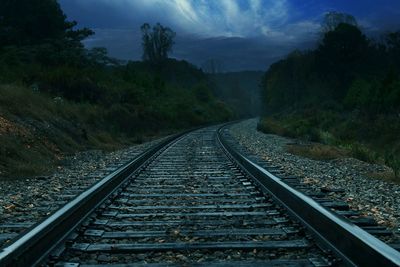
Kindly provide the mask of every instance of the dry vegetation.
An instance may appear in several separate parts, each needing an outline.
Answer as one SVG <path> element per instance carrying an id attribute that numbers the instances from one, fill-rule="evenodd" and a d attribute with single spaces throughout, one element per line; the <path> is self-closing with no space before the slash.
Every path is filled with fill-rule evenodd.
<path id="1" fill-rule="evenodd" d="M 387 116 L 381 116 L 374 120 L 367 119 L 360 117 L 348 117 L 328 111 L 309 112 L 271 116 L 263 117 L 258 124 L 258 130 L 264 132 L 302 140 L 302 144 L 288 145 L 287 152 L 297 155 L 317 160 L 327 160 L 346 157 L 351 157 L 369 163 L 384 164 L 393 170 L 388 172 L 368 175 L 369 177 L 391 181 L 400 182 L 400 166 L 398 130 L 400 126 L 398 119 Z"/>
<path id="2" fill-rule="evenodd" d="M 349 153 L 342 149 L 333 146 L 320 144 L 316 143 L 310 144 L 295 144 L 287 145 L 286 148 L 287 151 L 292 154 L 317 160 L 328 160 L 346 157 Z"/>
<path id="3" fill-rule="evenodd" d="M 374 179 L 382 180 L 387 181 L 388 181 L 400 184 L 400 179 L 396 178 L 395 174 L 393 170 L 386 170 L 388 171 L 381 172 L 367 173 L 367 177 Z"/>
<path id="4" fill-rule="evenodd" d="M 83 103 L 76 103 L 65 100 L 58 102 L 53 98 L 25 87 L 13 85 L 0 85 L 0 178 L 13 178 L 23 176 L 45 175 L 52 170 L 63 156 L 80 150 L 91 149 L 113 150 L 128 144 L 136 143 L 144 139 L 143 133 L 128 136 L 106 127 L 99 127 L 95 122 L 102 119 L 102 110 L 91 104 Z"/>

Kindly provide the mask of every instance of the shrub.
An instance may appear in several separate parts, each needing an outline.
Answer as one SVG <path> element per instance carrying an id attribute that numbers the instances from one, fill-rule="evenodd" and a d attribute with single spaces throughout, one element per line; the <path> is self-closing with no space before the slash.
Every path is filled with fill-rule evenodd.
<path id="1" fill-rule="evenodd" d="M 212 96 L 212 92 L 210 88 L 204 85 L 198 85 L 194 87 L 193 90 L 196 97 L 200 102 L 209 102 L 211 101 L 213 97 Z"/>
<path id="2" fill-rule="evenodd" d="M 364 146 L 358 143 L 352 143 L 350 146 L 350 150 L 351 156 L 355 158 L 365 162 L 372 163 L 376 162 L 377 158 L 377 154 L 372 151 L 368 149 Z"/>
<path id="3" fill-rule="evenodd" d="M 394 151 L 390 151 L 385 153 L 385 163 L 388 167 L 392 168 L 394 175 L 396 179 L 400 178 L 400 155 Z"/>
<path id="4" fill-rule="evenodd" d="M 347 108 L 355 108 L 353 107 L 364 109 L 368 107 L 370 103 L 370 100 L 372 96 L 373 92 L 372 88 L 373 86 L 372 84 L 366 81 L 361 79 L 356 79 L 352 84 L 344 100 L 344 103 Z"/>
<path id="5" fill-rule="evenodd" d="M 257 126 L 257 130 L 269 134 L 275 134 L 285 136 L 287 136 L 288 133 L 286 129 L 279 124 L 278 122 L 271 118 L 264 118 L 260 120 Z"/>
<path id="6" fill-rule="evenodd" d="M 75 101 L 84 101 L 97 102 L 103 98 L 105 89 L 99 86 L 97 82 L 94 81 L 90 75 L 86 74 L 84 70 L 76 69 L 69 67 L 60 67 L 53 70 L 48 70 L 47 74 L 42 74 L 42 77 L 38 78 L 43 81 L 42 84 L 45 90 L 65 97 L 68 99 Z"/>
<path id="7" fill-rule="evenodd" d="M 314 144 L 310 145 L 290 145 L 286 148 L 288 152 L 297 155 L 317 160 L 329 160 L 339 158 L 346 156 L 346 154 L 343 150 L 336 148 L 332 146 L 317 144 Z"/>
<path id="8" fill-rule="evenodd" d="M 115 130 L 119 131 L 120 132 L 125 132 L 131 134 L 135 132 L 137 126 L 138 120 L 137 114 L 135 112 L 134 106 L 117 104 L 112 106 L 111 107 L 107 112 L 106 117 L 107 121 L 113 125 Z"/>

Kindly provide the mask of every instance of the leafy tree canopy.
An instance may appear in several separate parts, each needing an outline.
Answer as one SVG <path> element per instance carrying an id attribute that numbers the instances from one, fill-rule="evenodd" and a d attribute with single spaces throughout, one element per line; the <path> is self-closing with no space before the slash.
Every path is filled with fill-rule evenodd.
<path id="1" fill-rule="evenodd" d="M 17 46 L 28 45 L 33 45 L 40 44 L 49 40 L 64 39 L 75 42 L 75 44 L 81 44 L 79 42 L 94 32 L 88 29 L 72 30 L 76 23 L 67 21 L 65 15 L 61 9 L 59 3 L 55 0 L 0 0 L 0 47 L 15 45 Z"/>
<path id="2" fill-rule="evenodd" d="M 318 51 L 319 57 L 321 61 L 321 67 L 326 70 L 335 72 L 345 70 L 346 72 L 348 68 L 353 68 L 355 63 L 359 63 L 363 56 L 366 54 L 368 46 L 368 41 L 365 35 L 355 26 L 349 24 L 341 23 L 332 31 L 326 33 L 317 51 Z"/>
<path id="3" fill-rule="evenodd" d="M 333 11 L 325 14 L 325 16 L 322 22 L 322 29 L 324 33 L 329 32 L 335 30 L 338 25 L 343 23 L 358 27 L 358 24 L 356 20 L 352 15 L 335 11 Z"/>
<path id="4" fill-rule="evenodd" d="M 143 60 L 152 62 L 153 63 L 158 63 L 168 58 L 168 53 L 172 51 L 172 47 L 174 43 L 174 39 L 176 35 L 170 28 L 162 26 L 159 22 L 151 29 L 151 27 L 147 22 L 141 26 L 142 36 L 143 56 Z"/>
<path id="5" fill-rule="evenodd" d="M 341 13 L 335 12 L 328 14 L 324 21 L 324 32 L 320 44 L 316 50 L 301 52 L 296 51 L 292 53 L 285 59 L 273 64 L 265 74 L 262 83 L 264 102 L 267 111 L 295 110 L 304 107 L 332 107 L 338 110 L 344 109 L 351 110 L 356 109 L 369 116 L 376 114 L 398 114 L 400 105 L 400 31 L 389 33 L 383 36 L 382 41 L 370 41 L 357 26 L 354 17 Z"/>

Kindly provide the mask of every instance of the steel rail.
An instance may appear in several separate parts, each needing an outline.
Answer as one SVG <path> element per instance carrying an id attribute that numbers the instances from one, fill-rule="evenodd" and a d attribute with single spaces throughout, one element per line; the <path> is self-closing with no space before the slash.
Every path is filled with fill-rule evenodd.
<path id="1" fill-rule="evenodd" d="M 35 266 L 41 263 L 49 254 L 53 250 L 62 242 L 98 207 L 123 184 L 129 180 L 132 173 L 144 166 L 149 159 L 162 149 L 169 147 L 185 135 L 193 130 L 189 130 L 170 137 L 158 144 L 146 150 L 130 162 L 118 169 L 101 180 L 93 186 L 81 194 L 41 222 L 33 226 L 16 238 L 14 242 L 0 251 L 0 266 L 24 267 L 29 266 Z"/>
<path id="2" fill-rule="evenodd" d="M 270 194 L 307 228 L 311 231 L 315 237 L 342 259 L 346 265 L 353 266 L 400 266 L 400 253 L 396 250 L 360 228 L 345 218 L 338 216 L 325 208 L 311 198 L 294 189 L 266 170 L 229 145 L 222 133 L 226 129 L 225 125 L 218 130 L 217 139 L 227 154 L 236 161 L 239 166 L 247 172 L 262 189 Z"/>

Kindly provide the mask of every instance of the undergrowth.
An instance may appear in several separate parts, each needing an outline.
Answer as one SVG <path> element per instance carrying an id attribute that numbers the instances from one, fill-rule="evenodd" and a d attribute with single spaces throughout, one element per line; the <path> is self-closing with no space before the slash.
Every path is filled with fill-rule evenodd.
<path id="1" fill-rule="evenodd" d="M 79 103 L 52 96 L 21 85 L 0 85 L 0 177 L 9 178 L 47 174 L 55 168 L 62 157 L 68 154 L 87 149 L 114 150 L 130 144 L 141 143 L 155 136 L 163 135 L 197 123 L 202 123 L 211 118 L 204 118 L 202 114 L 198 115 L 194 114 L 190 120 L 179 112 L 187 108 L 182 106 L 182 100 L 167 100 L 162 103 L 157 103 L 160 99 L 153 100 L 158 107 L 150 110 L 145 107 L 139 109 L 128 105 L 116 104 L 107 107 L 92 103 Z M 218 112 L 218 104 L 213 107 L 208 102 L 204 106 L 204 112 L 209 112 L 213 108 L 212 112 Z M 193 104 L 197 103 L 192 99 Z"/>
<path id="2" fill-rule="evenodd" d="M 393 179 L 386 178 L 390 180 L 400 181 L 400 141 L 397 134 L 400 133 L 400 120 L 395 116 L 384 115 L 373 117 L 368 117 L 356 113 L 344 114 L 337 112 L 318 110 L 312 111 L 303 111 L 302 113 L 282 114 L 271 116 L 267 116 L 261 119 L 258 125 L 258 130 L 268 133 L 294 138 L 299 138 L 305 141 L 311 141 L 310 145 L 292 145 L 287 147 L 288 152 L 318 160 L 324 160 L 345 157 L 352 157 L 368 163 L 372 163 L 385 164 L 393 170 Z"/>

